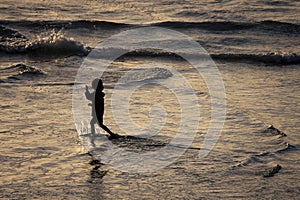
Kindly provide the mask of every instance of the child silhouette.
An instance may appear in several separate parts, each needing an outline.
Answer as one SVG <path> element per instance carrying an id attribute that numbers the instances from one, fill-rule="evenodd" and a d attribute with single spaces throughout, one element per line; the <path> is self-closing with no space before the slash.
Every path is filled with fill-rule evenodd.
<path id="1" fill-rule="evenodd" d="M 91 125 L 92 137 L 95 133 L 95 124 L 98 123 L 98 125 L 108 133 L 111 135 L 109 136 L 114 138 L 118 136 L 117 134 L 112 133 L 108 127 L 103 124 L 104 106 L 104 99 L 105 93 L 103 92 L 104 86 L 103 88 L 103 83 L 101 79 L 95 79 L 92 83 L 92 87 L 95 91 L 91 93 L 89 91 L 87 85 L 86 88 L 85 95 L 87 99 L 93 102 L 88 105 L 92 106 L 92 118 L 90 124 Z"/>

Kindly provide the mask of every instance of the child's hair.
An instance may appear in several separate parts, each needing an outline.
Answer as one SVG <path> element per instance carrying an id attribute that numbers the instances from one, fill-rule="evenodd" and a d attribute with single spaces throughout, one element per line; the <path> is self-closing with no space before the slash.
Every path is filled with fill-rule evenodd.
<path id="1" fill-rule="evenodd" d="M 100 83 L 103 87 L 103 83 L 101 79 L 98 78 L 94 80 L 93 79 L 92 86 L 95 90 Z"/>

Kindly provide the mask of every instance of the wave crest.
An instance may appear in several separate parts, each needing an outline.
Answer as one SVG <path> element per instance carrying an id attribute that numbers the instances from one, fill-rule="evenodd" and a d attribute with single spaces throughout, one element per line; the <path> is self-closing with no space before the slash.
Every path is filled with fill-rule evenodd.
<path id="1" fill-rule="evenodd" d="M 7 53 L 30 53 L 46 55 L 48 54 L 51 55 L 88 55 L 89 49 L 79 42 L 78 42 L 71 38 L 66 38 L 62 32 L 63 31 L 57 31 L 53 30 L 45 34 L 38 36 L 36 40 L 32 41 L 29 40 L 25 37 L 15 38 L 11 39 L 2 37 L 2 41 L 0 43 L 0 51 Z"/>
<path id="2" fill-rule="evenodd" d="M 210 55 L 213 59 L 220 60 L 238 62 L 248 61 L 253 62 L 259 62 L 267 64 L 280 65 L 288 65 L 299 64 L 300 62 L 300 55 L 295 53 L 275 52 L 269 52 L 271 53 L 261 54 L 237 54 L 233 53 L 219 54 L 210 54 Z M 136 56 L 143 57 L 156 57 L 179 58 L 180 56 L 171 52 L 168 52 L 154 49 L 148 50 L 150 49 L 145 49 L 143 50 L 138 50 L 127 53 L 126 56 L 132 57 Z M 181 53 L 185 54 L 188 52 L 183 52 Z"/>
<path id="3" fill-rule="evenodd" d="M 222 60 L 235 61 L 240 61 L 247 60 L 257 62 L 262 62 L 268 64 L 276 64 L 281 65 L 285 64 L 288 65 L 295 64 L 299 64 L 300 62 L 300 55 L 293 53 L 286 53 L 270 52 L 272 53 L 262 54 L 214 54 L 210 56 L 213 58 Z"/>

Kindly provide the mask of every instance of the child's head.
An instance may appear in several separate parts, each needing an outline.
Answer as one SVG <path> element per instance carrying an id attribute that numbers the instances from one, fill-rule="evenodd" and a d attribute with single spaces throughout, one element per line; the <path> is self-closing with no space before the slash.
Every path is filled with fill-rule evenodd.
<path id="1" fill-rule="evenodd" d="M 104 89 L 102 80 L 97 78 L 98 79 L 93 80 L 92 84 L 92 88 L 96 90 L 97 88 L 97 87 L 102 90 Z"/>

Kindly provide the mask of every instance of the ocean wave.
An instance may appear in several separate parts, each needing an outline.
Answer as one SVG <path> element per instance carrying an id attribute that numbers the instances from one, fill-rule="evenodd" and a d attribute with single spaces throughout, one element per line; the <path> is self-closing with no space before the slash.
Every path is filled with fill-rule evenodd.
<path id="1" fill-rule="evenodd" d="M 64 54 L 62 55 L 68 54 L 75 55 L 73 54 L 86 55 L 89 51 L 84 45 L 76 41 L 71 38 L 66 38 L 62 32 L 61 31 L 57 32 L 56 33 L 53 29 L 48 36 L 47 34 L 45 37 L 38 37 L 38 39 L 33 42 L 30 43 L 27 47 L 28 50 L 32 52 L 46 54 L 44 53 L 57 54 Z"/>
<path id="2" fill-rule="evenodd" d="M 201 29 L 215 31 L 230 31 L 248 29 L 254 29 L 256 30 L 261 29 L 267 31 L 282 31 L 290 33 L 300 33 L 300 24 L 277 21 L 268 20 L 252 22 L 224 21 L 204 21 L 200 22 L 178 21 L 165 21 L 153 23 L 145 24 L 132 24 L 109 21 L 85 20 L 73 20 L 43 21 L 16 21 L 0 20 L 0 25 L 4 26 L 9 25 L 31 28 L 50 29 L 61 29 L 88 28 L 92 29 L 99 28 L 119 28 L 128 27 L 151 26 L 157 26 L 182 29 Z M 188 15 L 191 14 L 195 14 L 193 10 L 191 13 L 184 13 Z"/>
<path id="3" fill-rule="evenodd" d="M 233 166 L 232 165 L 232 169 L 239 169 L 237 168 L 243 169 L 249 166 L 256 170 L 255 174 L 257 175 L 261 175 L 263 177 L 271 177 L 278 173 L 282 168 L 282 166 L 278 164 L 277 165 L 278 159 L 278 155 L 281 154 L 291 151 L 296 149 L 296 147 L 286 142 L 285 142 L 283 137 L 287 136 L 287 135 L 272 125 L 271 125 L 262 131 L 261 130 L 262 133 L 267 135 L 268 136 L 282 136 L 277 140 L 281 142 L 274 146 L 274 150 L 272 151 L 268 151 L 261 153 L 253 155 Z"/>
<path id="4" fill-rule="evenodd" d="M 278 173 L 282 168 L 281 165 L 277 164 L 276 165 L 269 169 L 265 170 L 264 174 L 263 172 L 263 177 L 271 177 Z"/>
<path id="5" fill-rule="evenodd" d="M 262 54 L 235 54 L 231 53 L 225 54 L 210 54 L 210 55 L 212 59 L 230 61 L 236 61 L 241 62 L 246 61 L 255 62 L 259 62 L 267 64 L 284 65 L 288 65 L 299 64 L 300 62 L 300 55 L 293 53 L 286 53 L 270 52 L 272 53 Z M 142 50 L 138 50 L 127 53 L 125 56 L 133 57 L 137 56 L 142 57 L 168 57 L 176 59 L 180 58 L 182 57 L 174 53 L 158 50 L 144 49 Z M 186 54 L 186 52 L 182 52 L 182 55 Z"/>
<path id="6" fill-rule="evenodd" d="M 247 166 L 252 163 L 256 162 L 263 163 L 264 161 L 262 159 L 258 158 L 259 157 L 255 155 L 250 157 L 244 161 L 241 162 L 236 165 L 233 166 L 233 168 L 239 167 L 243 167 Z"/>
<path id="7" fill-rule="evenodd" d="M 5 26 L 10 25 L 29 28 L 32 29 L 70 29 L 83 28 L 94 29 L 99 27 L 102 28 L 107 28 L 107 29 L 111 28 L 115 28 L 119 27 L 120 28 L 130 26 L 135 26 L 128 24 L 109 21 L 105 21 L 87 20 L 76 20 L 70 21 L 66 20 L 50 21 L 28 21 L 24 20 L 18 21 L 12 21 L 0 20 L 0 25 L 1 25 Z"/>
<path id="8" fill-rule="evenodd" d="M 284 53 L 270 52 L 272 53 L 262 54 L 213 54 L 210 56 L 214 59 L 232 61 L 247 61 L 260 62 L 268 64 L 285 65 L 299 64 L 300 62 L 300 55 L 293 53 Z"/>
<path id="9" fill-rule="evenodd" d="M 53 27 L 60 28 L 64 28 L 68 26 L 73 27 L 81 27 L 102 26 L 108 28 L 114 28 L 118 26 L 128 26 L 128 24 L 100 21 L 42 21 L 24 22 L 23 26 L 29 25 L 32 26 L 49 26 L 53 28 L 51 31 L 42 34 L 32 41 L 28 39 L 23 35 L 17 31 L 4 27 L 10 23 L 21 23 L 19 22 L 0 21 L 0 51 L 7 53 L 16 53 L 37 54 L 41 56 L 55 55 L 62 56 L 74 55 L 85 56 L 91 51 L 91 48 L 84 46 L 81 42 L 65 36 L 61 30 L 57 31 Z M 261 22 L 248 23 L 232 22 L 163 22 L 151 24 L 150 25 L 179 28 L 192 27 L 190 28 L 200 27 L 215 30 L 229 30 L 253 28 L 257 28 L 258 24 L 266 29 L 286 30 L 290 33 L 297 31 L 300 33 L 300 25 L 273 21 L 265 21 Z M 300 55 L 292 52 L 291 53 L 271 52 L 266 54 L 260 53 L 247 54 L 233 53 L 210 54 L 213 59 L 222 60 L 244 62 L 244 61 L 259 62 L 278 65 L 291 65 L 300 63 Z M 130 52 L 125 56 L 138 56 L 179 58 L 181 57 L 171 52 L 167 52 L 156 50 L 149 50 L 138 50 Z M 182 52 L 183 54 L 188 52 Z"/>
<path id="10" fill-rule="evenodd" d="M 20 64 L 13 65 L 3 69 L 1 69 L 2 74 L 8 74 L 7 80 L 8 79 L 20 80 L 27 79 L 31 79 L 40 78 L 46 76 L 46 72 L 42 71 L 43 70 L 36 68 L 38 67 L 30 66 L 25 64 L 19 63 Z M 3 82 L 5 82 L 4 79 Z"/>
<path id="11" fill-rule="evenodd" d="M 283 132 L 276 128 L 272 125 L 270 125 L 262 132 L 265 133 L 267 135 L 275 136 L 277 135 L 282 137 L 286 137 L 287 135 Z"/>
<path id="12" fill-rule="evenodd" d="M 212 31 L 232 31 L 236 30 L 253 29 L 257 30 L 282 32 L 291 33 L 300 33 L 300 24 L 296 24 L 277 21 L 265 20 L 267 21 L 253 22 L 245 22 L 223 21 L 219 21 L 209 22 L 211 21 L 203 22 L 190 22 L 172 21 L 168 21 L 156 23 L 155 23 L 151 25 L 160 26 L 173 28 L 180 29 L 187 29 L 185 28 L 194 29 L 200 29 Z"/>
<path id="13" fill-rule="evenodd" d="M 128 84 L 132 83 L 141 82 L 152 80 L 161 79 L 165 79 L 170 77 L 174 75 L 168 70 L 163 68 L 156 67 L 152 67 L 154 68 L 145 68 L 133 70 L 129 71 L 128 73 L 124 75 L 120 81 L 121 84 Z"/>
<path id="14" fill-rule="evenodd" d="M 267 165 L 261 166 L 257 168 L 256 167 L 255 174 L 258 175 L 259 175 L 266 178 L 268 177 L 272 177 L 276 174 L 279 173 L 279 172 L 282 168 L 282 166 L 278 164 L 274 163 L 268 163 Z"/>
<path id="15" fill-rule="evenodd" d="M 6 37 L 1 32 L 0 51 L 7 53 L 29 53 L 41 55 L 82 55 L 88 55 L 89 49 L 79 42 L 76 41 L 71 38 L 66 38 L 61 31 L 56 32 L 55 30 L 51 30 L 51 31 L 37 37 L 37 39 L 32 41 L 28 40 L 25 36 L 16 38 L 10 35 Z M 15 33 L 11 29 L 11 33 L 15 35 Z"/>
<path id="16" fill-rule="evenodd" d="M 245 161 L 244 161 L 232 167 L 232 169 L 240 169 L 244 170 L 248 167 L 250 167 L 250 171 L 254 171 L 255 175 L 258 175 L 264 177 L 271 177 L 278 173 L 282 168 L 282 166 L 273 161 L 270 161 L 270 160 L 266 158 L 262 159 L 259 159 L 258 156 L 252 156 Z"/>
<path id="17" fill-rule="evenodd" d="M 0 25 L 0 31 L 1 41 L 5 39 L 6 38 L 19 38 L 26 39 L 26 37 L 17 31 L 10 29 L 6 27 Z"/>
<path id="18" fill-rule="evenodd" d="M 294 150 L 297 148 L 295 146 L 290 144 L 286 142 L 283 144 L 282 145 L 284 146 L 279 149 L 275 151 L 277 152 L 274 153 L 282 153 Z"/>
<path id="19" fill-rule="evenodd" d="M 32 54 L 40 56 L 52 56 L 50 55 L 66 56 L 70 55 L 87 56 L 92 49 L 83 45 L 79 42 L 66 38 L 62 36 L 56 35 L 58 33 L 54 33 L 49 36 L 42 38 L 40 38 L 32 42 L 22 39 L 13 41 L 13 42 L 4 44 L 0 42 L 0 51 L 7 53 L 20 54 L 26 53 L 27 54 Z M 300 64 L 300 55 L 295 53 L 285 53 L 271 52 L 264 54 L 237 54 L 233 53 L 217 54 L 210 54 L 210 57 L 215 60 L 227 61 L 234 62 L 249 62 L 269 64 L 276 65 L 291 65 Z M 123 58 L 142 57 L 148 57 L 169 58 L 179 60 L 184 60 L 181 56 L 177 54 L 156 49 L 140 49 L 129 52 L 122 56 Z M 184 55 L 190 56 L 192 53 L 184 52 L 180 52 Z M 204 57 L 208 57 L 208 54 L 205 54 Z"/>
<path id="20" fill-rule="evenodd" d="M 165 22 L 161 22 L 153 24 L 151 25 L 158 26 L 167 27 L 171 28 L 182 29 L 188 28 L 193 29 L 202 29 L 206 30 L 223 31 L 235 30 L 248 29 L 254 27 L 254 24 L 250 23 L 230 22 L 189 22 L 171 21 L 167 21 Z"/>

